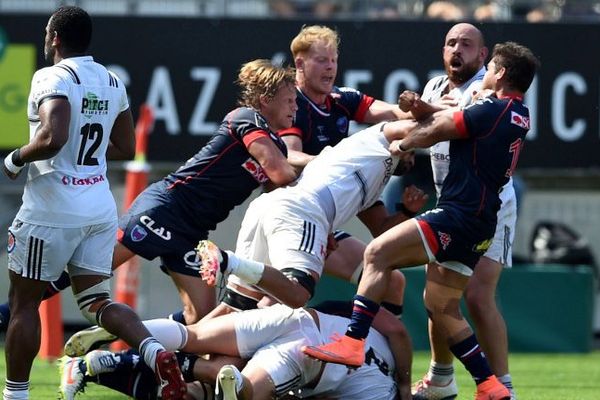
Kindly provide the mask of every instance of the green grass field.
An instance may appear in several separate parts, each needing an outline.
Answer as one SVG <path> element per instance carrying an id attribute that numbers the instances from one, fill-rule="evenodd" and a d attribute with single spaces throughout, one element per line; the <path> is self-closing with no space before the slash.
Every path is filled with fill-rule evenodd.
<path id="1" fill-rule="evenodd" d="M 600 350 L 587 354 L 514 354 L 510 356 L 511 371 L 519 399 L 524 400 L 600 400 Z M 57 399 L 59 382 L 58 367 L 54 364 L 38 359 L 34 365 L 32 377 L 31 400 Z M 81 399 L 113 400 L 126 398 L 124 396 L 105 388 L 90 384 L 86 389 L 85 394 L 81 395 Z M 463 400 L 473 399 L 474 386 L 464 369 L 458 366 L 457 371 L 458 382 L 461 392 L 458 399 Z M 414 357 L 413 378 L 419 377 L 427 369 L 429 356 L 426 352 L 417 352 Z M 0 350 L 0 373 L 4 376 L 5 371 L 4 352 Z"/>

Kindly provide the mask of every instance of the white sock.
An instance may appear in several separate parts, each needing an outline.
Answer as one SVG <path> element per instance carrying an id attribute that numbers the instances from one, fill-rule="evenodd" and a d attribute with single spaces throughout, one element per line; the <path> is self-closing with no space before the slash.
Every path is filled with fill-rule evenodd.
<path id="1" fill-rule="evenodd" d="M 510 394 L 514 394 L 514 391 L 512 382 L 512 378 L 510 374 L 505 374 L 505 375 L 498 377 L 498 380 L 512 393 Z"/>
<path id="2" fill-rule="evenodd" d="M 148 337 L 141 342 L 139 348 L 139 353 L 143 358 L 147 366 L 149 366 L 156 374 L 156 356 L 159 351 L 163 351 L 166 349 L 153 337 Z"/>
<path id="3" fill-rule="evenodd" d="M 261 280 L 265 265 L 262 263 L 251 260 L 242 258 L 230 251 L 226 251 L 228 256 L 227 268 L 231 274 L 235 275 L 244 281 L 249 284 L 257 284 Z"/>
<path id="4" fill-rule="evenodd" d="M 449 383 L 454 377 L 454 371 L 453 364 L 446 364 L 438 363 L 432 360 L 431 360 L 429 369 L 427 375 L 427 379 L 431 381 L 433 384 L 440 385 L 445 385 Z"/>
<path id="5" fill-rule="evenodd" d="M 157 319 L 143 321 L 145 326 L 150 332 L 153 337 L 164 346 L 164 348 L 170 351 L 178 350 L 185 346 L 188 336 L 187 330 L 183 324 L 169 319 L 161 318 Z"/>
<path id="6" fill-rule="evenodd" d="M 17 382 L 6 379 L 6 383 L 3 392 L 3 400 L 28 400 L 29 398 L 28 393 L 29 395 L 29 381 L 23 382 Z"/>

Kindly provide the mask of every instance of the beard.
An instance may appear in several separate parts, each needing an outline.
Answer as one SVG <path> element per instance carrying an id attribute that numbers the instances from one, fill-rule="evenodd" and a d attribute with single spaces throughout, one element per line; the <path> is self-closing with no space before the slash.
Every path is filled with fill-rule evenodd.
<path id="1" fill-rule="evenodd" d="M 44 57 L 45 61 L 49 64 L 53 66 L 54 62 L 55 49 L 49 46 L 48 46 L 44 48 Z"/>
<path id="2" fill-rule="evenodd" d="M 479 71 L 480 67 L 479 61 L 476 60 L 470 63 L 465 63 L 457 70 L 453 70 L 450 65 L 446 62 L 446 71 L 450 81 L 456 84 L 463 84 L 469 80 Z"/>

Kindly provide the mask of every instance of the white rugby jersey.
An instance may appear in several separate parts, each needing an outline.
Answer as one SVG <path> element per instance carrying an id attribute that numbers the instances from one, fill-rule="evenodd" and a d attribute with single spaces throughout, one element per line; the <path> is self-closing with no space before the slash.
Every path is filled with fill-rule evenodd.
<path id="1" fill-rule="evenodd" d="M 448 94 L 459 101 L 458 107 L 463 108 L 471 103 L 473 93 L 480 90 L 483 78 L 486 71 L 484 66 L 468 81 L 459 87 L 453 89 L 446 93 L 449 83 L 448 77 L 445 75 L 436 77 L 430 80 L 426 85 L 423 91 L 421 98 L 428 103 L 434 103 L 440 100 L 444 94 Z M 430 147 L 430 154 L 434 183 L 438 198 L 440 194 L 443 182 L 448 173 L 450 160 L 449 149 L 449 141 L 444 141 L 435 144 Z"/>
<path id="2" fill-rule="evenodd" d="M 119 114 L 129 108 L 125 87 L 121 81 L 103 66 L 95 62 L 91 56 L 66 58 L 56 65 L 38 70 L 33 77 L 28 103 L 28 116 L 30 124 L 30 140 L 34 137 L 40 124 L 38 108 L 46 100 L 59 97 L 67 98 L 71 107 L 68 141 L 55 157 L 30 163 L 23 198 L 23 204 L 16 218 L 31 223 L 57 227 L 77 227 L 112 221 L 117 219 L 116 207 L 106 176 L 106 153 L 113 124 Z"/>
<path id="3" fill-rule="evenodd" d="M 395 369 L 395 362 L 391 351 L 386 339 L 377 331 L 371 327 L 365 343 L 366 354 L 365 363 L 359 368 L 353 371 L 342 365 L 330 363 L 326 364 L 319 382 L 313 389 L 303 388 L 298 394 L 303 398 L 318 395 L 341 399 L 366 400 L 394 399 L 397 389 L 394 379 Z M 317 312 L 319 319 L 319 329 L 323 341 L 327 343 L 334 334 L 346 331 L 348 319 L 337 316 Z"/>
<path id="4" fill-rule="evenodd" d="M 389 144 L 382 131 L 383 122 L 358 132 L 343 140 L 334 147 L 325 150 L 307 165 L 298 181 L 297 186 L 300 190 L 317 193 L 324 188 L 328 189 L 332 196 L 335 206 L 335 215 L 333 220 L 332 229 L 337 229 L 357 214 L 373 205 L 380 197 L 383 190 L 399 160 L 398 156 L 392 156 L 388 149 Z"/>

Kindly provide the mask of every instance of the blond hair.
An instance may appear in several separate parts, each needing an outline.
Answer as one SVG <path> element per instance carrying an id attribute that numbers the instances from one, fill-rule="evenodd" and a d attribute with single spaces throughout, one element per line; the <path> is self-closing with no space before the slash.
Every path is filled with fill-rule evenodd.
<path id="1" fill-rule="evenodd" d="M 339 46 L 340 40 L 338 33 L 330 28 L 325 26 L 315 25 L 311 25 L 309 26 L 303 26 L 301 30 L 296 37 L 292 40 L 290 48 L 294 59 L 296 58 L 298 54 L 307 52 L 310 50 L 311 46 L 320 41 L 324 42 L 326 46 L 333 46 L 337 52 Z"/>
<path id="2" fill-rule="evenodd" d="M 265 96 L 269 98 L 273 98 L 280 87 L 286 84 L 295 85 L 295 70 L 290 67 L 281 67 L 273 65 L 269 59 L 256 59 L 242 65 L 238 76 L 237 83 L 241 88 L 239 103 L 240 105 L 258 109 L 260 105 L 260 97 Z"/>

